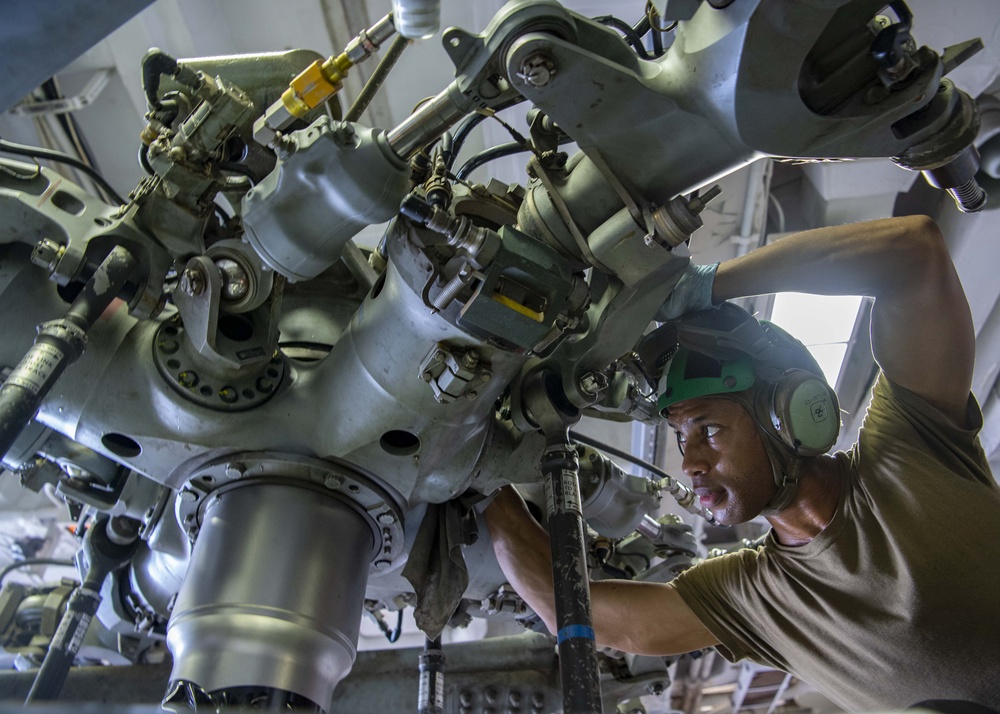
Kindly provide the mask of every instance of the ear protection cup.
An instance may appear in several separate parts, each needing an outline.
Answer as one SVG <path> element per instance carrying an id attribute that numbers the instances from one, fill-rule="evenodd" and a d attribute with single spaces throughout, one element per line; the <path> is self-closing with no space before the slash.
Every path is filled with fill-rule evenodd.
<path id="1" fill-rule="evenodd" d="M 835 391 L 820 377 L 806 370 L 792 369 L 786 371 L 774 385 L 764 383 L 760 385 L 756 402 L 758 420 L 771 435 L 798 456 L 816 456 L 827 452 L 835 443 L 840 431 L 840 415 L 839 404 Z"/>

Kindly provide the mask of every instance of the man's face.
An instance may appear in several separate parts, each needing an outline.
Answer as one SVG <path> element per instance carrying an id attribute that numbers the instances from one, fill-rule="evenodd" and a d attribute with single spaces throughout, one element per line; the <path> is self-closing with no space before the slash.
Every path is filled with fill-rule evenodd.
<path id="1" fill-rule="evenodd" d="M 683 452 L 683 471 L 692 481 L 692 486 L 702 506 L 712 511 L 719 523 L 732 525 L 745 522 L 759 515 L 777 491 L 770 462 L 754 420 L 742 405 L 730 399 L 717 397 L 700 397 L 682 401 L 669 408 L 668 423 L 678 435 L 678 440 Z"/>

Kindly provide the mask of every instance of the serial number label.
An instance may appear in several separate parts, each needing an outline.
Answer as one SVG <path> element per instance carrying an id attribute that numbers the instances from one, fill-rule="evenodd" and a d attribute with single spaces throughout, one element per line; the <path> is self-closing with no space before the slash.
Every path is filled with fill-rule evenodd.
<path id="1" fill-rule="evenodd" d="M 7 381 L 30 391 L 36 395 L 40 393 L 65 356 L 63 352 L 54 346 L 47 343 L 39 343 L 34 346 L 12 372 Z"/>

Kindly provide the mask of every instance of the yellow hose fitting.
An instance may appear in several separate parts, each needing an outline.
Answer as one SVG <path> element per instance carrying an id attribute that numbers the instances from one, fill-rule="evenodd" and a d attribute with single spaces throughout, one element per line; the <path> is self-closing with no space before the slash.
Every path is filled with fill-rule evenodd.
<path id="1" fill-rule="evenodd" d="M 289 87 L 282 95 L 282 101 L 289 113 L 299 118 L 321 104 L 342 88 L 342 81 L 350 64 L 349 59 L 343 72 L 338 71 L 341 57 L 331 58 L 322 64 L 318 59 L 310 65 L 291 81 Z"/>

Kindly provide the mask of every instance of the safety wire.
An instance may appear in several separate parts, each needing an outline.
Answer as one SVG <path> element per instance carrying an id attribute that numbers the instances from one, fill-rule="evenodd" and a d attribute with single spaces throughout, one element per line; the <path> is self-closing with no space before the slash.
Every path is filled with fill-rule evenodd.
<path id="1" fill-rule="evenodd" d="M 0 152 L 67 164 L 85 173 L 99 185 L 108 195 L 112 201 L 117 202 L 111 205 L 124 205 L 128 202 L 118 194 L 98 172 L 78 159 L 67 154 L 54 150 L 17 144 L 0 138 Z"/>
<path id="2" fill-rule="evenodd" d="M 0 569 L 0 586 L 10 573 L 19 568 L 43 565 L 65 566 L 70 567 L 74 565 L 73 560 L 50 558 L 26 558 L 26 559 L 14 562 Z"/>
<path id="3" fill-rule="evenodd" d="M 714 516 L 706 509 L 699 508 L 695 505 L 697 500 L 691 489 L 679 482 L 662 469 L 625 451 L 616 448 L 587 436 L 579 432 L 570 430 L 569 434 L 570 439 L 631 463 L 662 479 L 664 483 L 663 489 L 670 493 L 683 508 L 692 514 L 701 516 L 710 522 L 714 522 Z"/>

